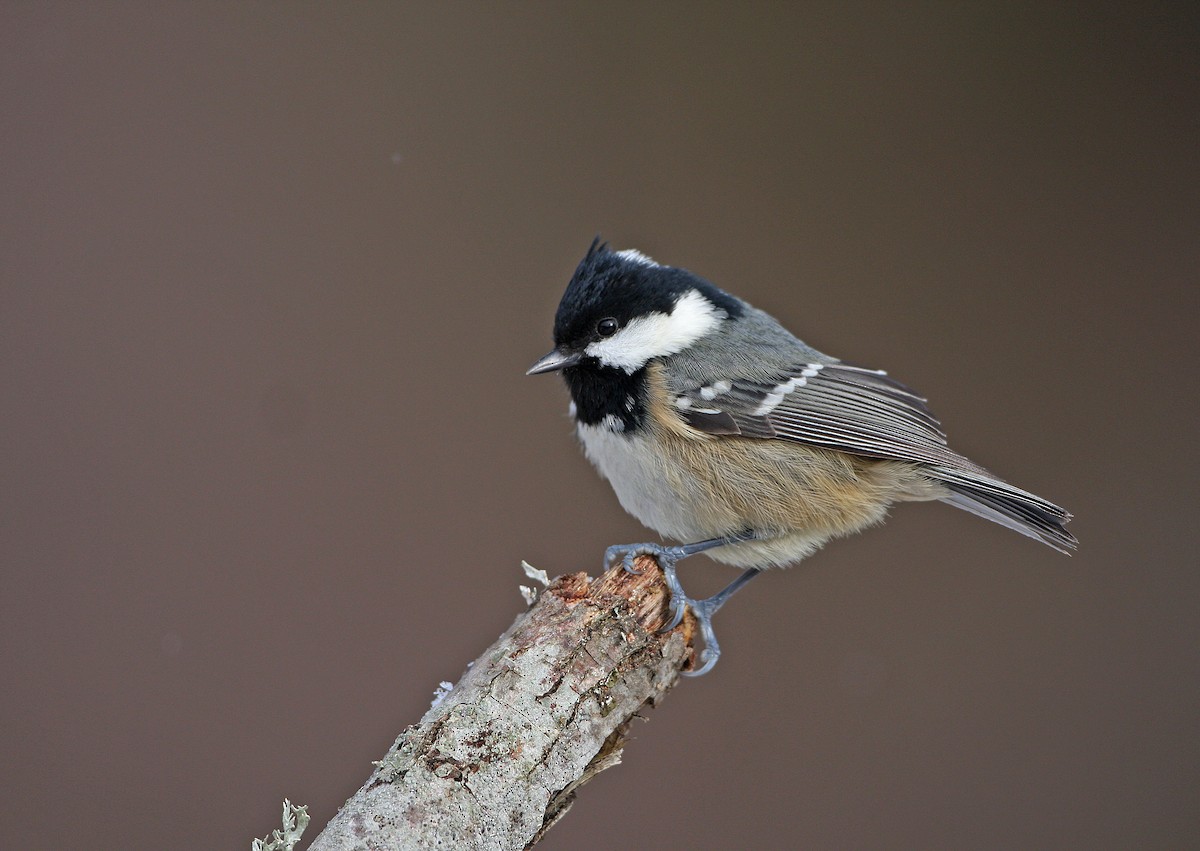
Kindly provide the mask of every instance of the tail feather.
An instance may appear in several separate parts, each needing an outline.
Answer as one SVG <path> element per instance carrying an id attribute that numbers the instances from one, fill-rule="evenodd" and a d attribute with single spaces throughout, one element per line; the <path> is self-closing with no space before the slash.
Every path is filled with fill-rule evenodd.
<path id="1" fill-rule="evenodd" d="M 927 470 L 932 477 L 944 483 L 951 492 L 942 501 L 997 523 L 1048 545 L 1067 554 L 1077 546 L 1077 540 L 1065 527 L 1071 518 L 1070 514 L 1062 508 L 1042 498 L 990 476 L 973 471 L 946 467 L 934 467 Z"/>

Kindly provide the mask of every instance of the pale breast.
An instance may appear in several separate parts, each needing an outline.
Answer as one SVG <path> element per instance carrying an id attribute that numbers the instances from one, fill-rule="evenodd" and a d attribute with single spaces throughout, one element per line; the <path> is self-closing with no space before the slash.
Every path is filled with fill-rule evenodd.
<path id="1" fill-rule="evenodd" d="M 603 423 L 591 426 L 579 424 L 577 431 L 587 457 L 613 488 L 623 508 L 641 522 L 668 538 L 685 541 L 703 538 L 710 532 L 697 524 L 690 491 L 699 485 L 689 481 L 687 473 L 671 463 L 661 452 L 652 450 L 644 433 L 627 434 L 613 430 Z"/>

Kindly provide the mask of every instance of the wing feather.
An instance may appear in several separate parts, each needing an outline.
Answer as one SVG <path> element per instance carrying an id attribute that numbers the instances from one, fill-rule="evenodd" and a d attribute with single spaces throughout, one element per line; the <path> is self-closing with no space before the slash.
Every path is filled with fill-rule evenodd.
<path id="1" fill-rule="evenodd" d="M 1047 500 L 1003 482 L 988 471 L 948 448 L 945 434 L 923 398 L 885 373 L 830 360 L 796 363 L 775 372 L 758 364 L 742 367 L 743 377 L 727 377 L 705 384 L 673 385 L 674 403 L 690 426 L 711 435 L 737 435 L 749 438 L 787 440 L 862 456 L 918 463 L 929 478 L 944 484 L 948 493 L 941 498 L 948 503 L 994 521 L 1068 553 L 1078 542 L 1064 527 L 1071 515 Z"/>
<path id="2" fill-rule="evenodd" d="M 947 448 L 945 435 L 923 398 L 883 372 L 838 362 L 794 364 L 771 381 L 733 379 L 683 391 L 675 399 L 689 425 L 705 433 L 791 440 L 867 456 L 942 465 L 971 470 L 982 469 Z"/>

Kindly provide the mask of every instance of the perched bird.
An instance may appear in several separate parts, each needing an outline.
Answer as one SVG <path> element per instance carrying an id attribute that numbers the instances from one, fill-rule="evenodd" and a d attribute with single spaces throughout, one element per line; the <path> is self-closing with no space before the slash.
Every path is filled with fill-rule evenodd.
<path id="1" fill-rule="evenodd" d="M 672 593 L 673 629 L 689 605 L 698 619 L 706 645 L 694 676 L 710 671 L 720 654 L 711 617 L 734 592 L 765 568 L 797 562 L 834 537 L 847 535 L 882 521 L 889 506 L 895 502 L 940 500 L 993 521 L 1067 553 L 1078 542 L 1064 527 L 1071 515 L 1057 505 L 1011 485 L 947 447 L 946 437 L 922 398 L 884 372 L 851 365 L 812 349 L 767 314 L 684 269 L 661 265 L 636 250 L 612 251 L 597 238 L 571 278 L 554 317 L 554 349 L 535 363 L 527 374 L 560 371 L 572 395 L 570 410 L 587 457 L 613 487 L 623 507 L 643 523 L 679 545 L 640 544 L 612 546 L 605 553 L 606 568 L 620 559 L 631 572 L 637 555 L 656 556 Z M 705 600 L 689 599 L 676 577 L 675 562 L 697 552 L 746 570 L 728 588 Z"/>

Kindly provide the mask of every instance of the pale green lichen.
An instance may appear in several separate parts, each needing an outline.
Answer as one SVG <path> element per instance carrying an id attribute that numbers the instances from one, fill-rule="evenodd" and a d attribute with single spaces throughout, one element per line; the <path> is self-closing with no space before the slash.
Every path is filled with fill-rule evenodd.
<path id="1" fill-rule="evenodd" d="M 266 839 L 255 839 L 252 843 L 252 851 L 291 851 L 299 841 L 310 820 L 307 810 L 307 806 L 294 806 L 287 799 L 283 802 L 282 821 L 282 830 L 276 828 Z"/>

